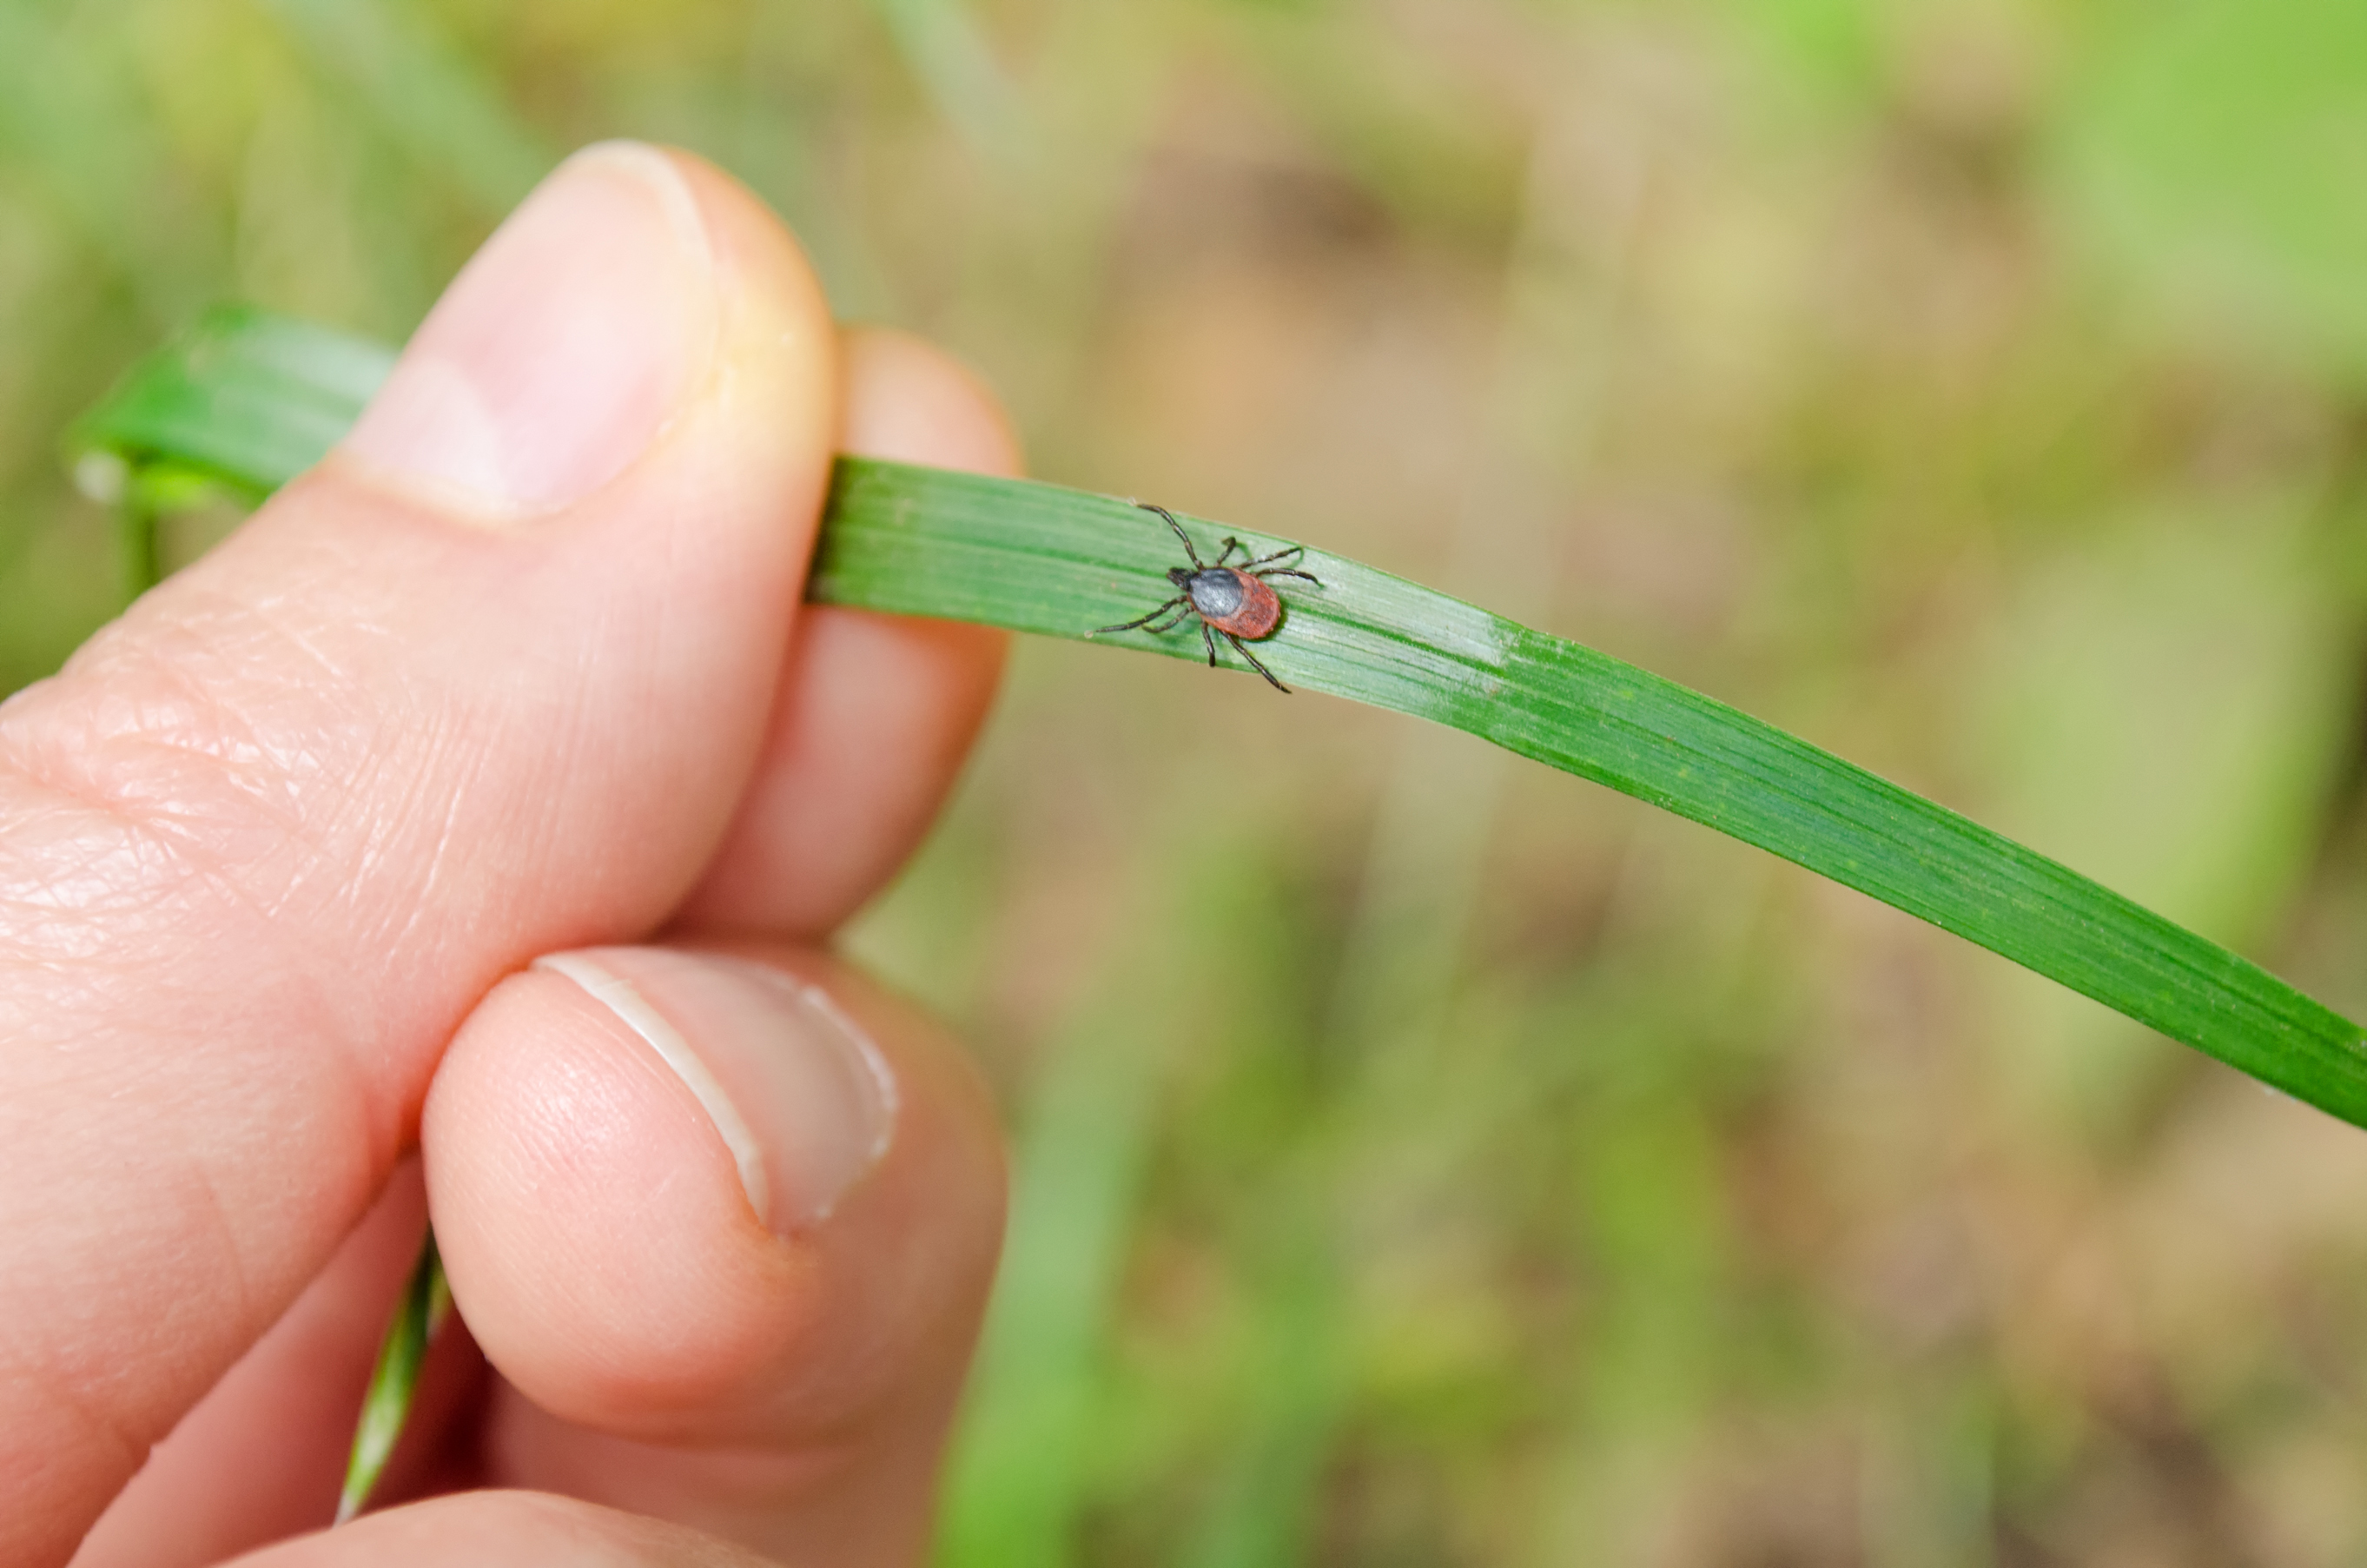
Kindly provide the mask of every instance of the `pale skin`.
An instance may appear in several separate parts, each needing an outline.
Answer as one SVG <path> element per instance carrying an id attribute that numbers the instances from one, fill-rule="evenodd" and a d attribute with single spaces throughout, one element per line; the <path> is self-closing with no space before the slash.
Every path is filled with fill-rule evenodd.
<path id="1" fill-rule="evenodd" d="M 1019 457 L 996 404 L 954 360 L 910 336 L 837 329 L 795 242 L 753 197 L 697 160 L 627 146 L 572 160 L 485 249 L 415 338 L 394 386 L 339 452 L 0 713 L 0 1561 L 13 1565 L 257 1563 L 907 1564 L 923 1558 L 935 1471 L 999 1245 L 1004 1177 L 991 1108 L 963 1051 L 929 1021 L 829 956 L 827 938 L 911 854 L 985 715 L 1004 650 L 997 632 L 801 606 L 800 584 L 834 449 L 1009 473 Z M 629 976 L 724 949 L 810 988 L 866 1042 L 886 1131 L 864 1143 L 719 1070 L 774 1183 L 764 1212 L 722 1124 L 625 1017 L 538 958 L 596 948 Z M 325 1534 L 361 1382 L 426 1209 L 469 1329 L 440 1344 L 386 1510 Z"/>

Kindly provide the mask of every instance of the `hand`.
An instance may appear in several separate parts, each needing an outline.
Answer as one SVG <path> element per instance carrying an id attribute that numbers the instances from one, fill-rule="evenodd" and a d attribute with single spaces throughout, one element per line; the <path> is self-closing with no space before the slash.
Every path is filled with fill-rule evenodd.
<path id="1" fill-rule="evenodd" d="M 995 632 L 799 606 L 832 449 L 1009 472 L 1014 448 L 991 401 L 944 356 L 893 334 L 838 334 L 795 243 L 746 192 L 693 158 L 615 144 L 581 153 L 549 179 L 468 267 L 340 450 L 0 714 L 0 1562 L 172 1565 L 212 1561 L 327 1522 L 375 1343 L 420 1234 L 424 1191 L 470 1333 L 440 1341 L 398 1470 L 435 1498 L 264 1551 L 268 1563 L 738 1562 L 746 1549 L 821 1565 L 912 1562 L 924 1549 L 932 1479 L 1000 1239 L 1002 1173 L 988 1101 L 958 1048 L 815 946 L 903 860 L 934 812 L 989 701 L 1003 649 Z"/>

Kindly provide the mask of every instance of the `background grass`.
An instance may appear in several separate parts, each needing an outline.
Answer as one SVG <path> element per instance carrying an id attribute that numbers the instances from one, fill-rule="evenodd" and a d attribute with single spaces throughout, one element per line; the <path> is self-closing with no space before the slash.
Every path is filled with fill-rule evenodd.
<path id="1" fill-rule="evenodd" d="M 1315 541 L 1669 673 L 1942 800 L 2267 962 L 2354 1017 L 2367 1008 L 2367 817 L 2361 812 L 2361 377 L 2367 370 L 2367 24 L 2339 0 L 1901 1 L 1129 0 L 433 4 L 418 0 L 0 0 L 0 688 L 41 674 L 115 602 L 107 519 L 71 495 L 55 459 L 62 425 L 170 327 L 228 295 L 398 338 L 500 213 L 564 147 L 619 132 L 683 142 L 738 171 L 799 225 L 842 310 L 937 334 L 1005 389 L 1044 475 Z M 947 824 L 852 945 L 966 1028 L 1004 1091 L 1021 1151 L 1018 1223 L 951 1488 L 950 1562 L 2346 1563 L 2367 1552 L 2367 1148 L 2356 1135 L 1852 893 L 1466 738 L 1172 663 L 1027 645 L 997 724 Z"/>

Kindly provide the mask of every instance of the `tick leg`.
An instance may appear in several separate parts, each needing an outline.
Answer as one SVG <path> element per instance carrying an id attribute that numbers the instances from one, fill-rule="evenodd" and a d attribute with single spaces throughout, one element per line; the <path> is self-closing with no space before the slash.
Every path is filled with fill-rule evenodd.
<path id="1" fill-rule="evenodd" d="M 1229 536 L 1222 541 L 1223 551 L 1214 563 L 1214 567 L 1222 567 L 1228 564 L 1230 557 L 1236 550 L 1240 550 L 1245 558 L 1251 553 L 1246 547 L 1242 546 L 1238 539 Z"/>
<path id="2" fill-rule="evenodd" d="M 1301 545 L 1293 545 L 1265 556 L 1246 562 L 1243 569 L 1251 569 L 1293 557 L 1303 556 L 1306 548 Z"/>
<path id="3" fill-rule="evenodd" d="M 1098 635 L 1145 627 L 1176 607 L 1188 602 L 1180 597 L 1165 602 L 1148 614 L 1129 622 L 1099 628 L 1088 635 Z"/>
<path id="4" fill-rule="evenodd" d="M 1228 640 L 1249 664 L 1271 685 L 1280 691 L 1288 694 L 1290 689 L 1277 679 L 1247 648 L 1240 638 L 1230 633 L 1226 633 Z"/>
<path id="5" fill-rule="evenodd" d="M 1164 519 L 1184 545 L 1188 557 L 1196 570 L 1206 570 L 1197 554 L 1191 539 L 1172 513 L 1165 507 L 1147 503 L 1137 502 L 1138 507 L 1157 514 Z"/>
<path id="6" fill-rule="evenodd" d="M 1157 624 L 1149 626 L 1144 630 L 1154 634 L 1161 634 L 1172 631 L 1194 614 L 1189 605 L 1178 605 L 1168 619 Z"/>
<path id="7" fill-rule="evenodd" d="M 1201 622 L 1208 654 L 1208 663 L 1211 667 L 1217 667 L 1217 662 L 1214 634 L 1205 618 Z"/>
<path id="8" fill-rule="evenodd" d="M 1291 568 L 1270 568 L 1255 572 L 1251 574 L 1263 579 L 1276 577 L 1287 577 L 1302 579 L 1319 587 L 1323 585 L 1320 581 L 1309 573 Z"/>

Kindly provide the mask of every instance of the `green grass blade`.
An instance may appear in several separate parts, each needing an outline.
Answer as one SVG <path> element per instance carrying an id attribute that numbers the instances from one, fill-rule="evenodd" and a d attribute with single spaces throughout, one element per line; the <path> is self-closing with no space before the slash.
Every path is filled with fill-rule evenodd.
<path id="1" fill-rule="evenodd" d="M 2360 1028 L 2248 961 L 2030 849 L 1727 705 L 1584 646 L 1535 631 L 1354 562 L 1309 549 L 1303 563 L 1325 586 L 1290 591 L 1288 619 L 1258 656 L 1286 682 L 1436 721 L 1714 827 L 1968 938 L 2346 1119 L 2367 1125 L 2367 1052 Z M 811 593 L 816 599 L 1069 636 L 1138 615 L 1172 591 L 1159 575 L 1178 553 L 1167 529 L 1128 503 L 1039 485 L 873 462 L 843 463 Z M 1189 631 L 1162 637 L 1124 632 L 1103 640 L 1180 657 L 1205 656 Z M 1287 542 L 1231 529 L 1261 555 Z M 1185 518 L 1194 536 L 1213 546 L 1222 529 Z"/>
<path id="2" fill-rule="evenodd" d="M 1257 653 L 1285 682 L 1436 721 L 1714 827 L 1968 938 L 2347 1120 L 2367 1126 L 2367 1048 L 2359 1027 L 2246 960 L 2009 839 L 1728 706 L 1586 647 L 1538 632 L 1357 562 L 1310 549 L 1303 563 L 1323 585 L 1287 585 L 1288 618 Z M 1128 502 L 1051 486 L 861 460 L 841 461 L 809 592 L 814 600 L 1076 639 L 1143 612 L 1172 592 L 1163 576 L 1179 553 L 1165 526 Z M 131 466 L 169 460 L 259 494 L 309 466 L 359 408 L 388 357 L 340 335 L 251 312 L 221 313 L 138 370 L 77 429 L 77 442 Z M 1163 637 L 1122 632 L 1102 642 L 1188 659 L 1203 655 L 1189 628 Z M 1211 555 L 1220 526 L 1184 519 Z M 1259 554 L 1286 541 L 1235 530 Z"/>
<path id="3" fill-rule="evenodd" d="M 409 1412 L 428 1347 L 450 1306 L 450 1295 L 432 1231 L 426 1238 L 387 1331 L 366 1394 L 334 1520 L 341 1525 L 357 1515 L 367 1504 L 392 1454 Z"/>
<path id="4" fill-rule="evenodd" d="M 142 362 L 68 433 L 77 483 L 96 499 L 113 500 L 133 476 L 161 464 L 210 477 L 236 494 L 257 500 L 315 462 L 350 425 L 393 365 L 393 351 L 369 341 L 245 307 L 218 307 L 163 350 Z"/>

